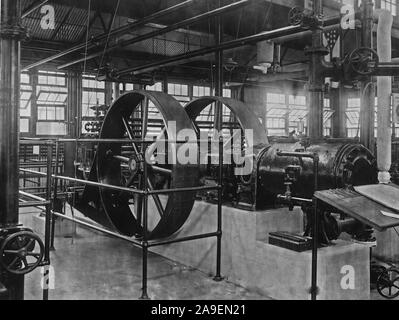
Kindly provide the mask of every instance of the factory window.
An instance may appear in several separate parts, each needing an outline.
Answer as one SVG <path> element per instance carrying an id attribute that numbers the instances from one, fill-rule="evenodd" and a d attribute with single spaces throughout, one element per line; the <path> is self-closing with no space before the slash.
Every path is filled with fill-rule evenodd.
<path id="1" fill-rule="evenodd" d="M 147 129 L 147 136 L 151 136 L 156 137 L 160 135 L 162 131 L 162 129 L 164 125 L 162 116 L 154 104 L 150 101 L 149 100 L 148 109 L 148 115 L 149 123 Z M 146 90 L 151 91 L 155 91 L 162 92 L 163 90 L 163 86 L 161 82 L 156 82 L 154 85 L 146 87 Z"/>
<path id="2" fill-rule="evenodd" d="M 36 135 L 65 135 L 66 131 L 65 122 L 64 124 L 67 101 L 67 93 L 66 74 L 58 72 L 40 71 L 38 75 L 38 85 L 36 89 L 37 102 L 37 128 Z"/>
<path id="3" fill-rule="evenodd" d="M 348 138 L 359 137 L 359 125 L 360 103 L 360 98 L 350 98 L 352 99 L 348 99 L 348 106 L 346 111 L 346 115 L 347 121 L 346 120 L 347 130 L 347 134 Z"/>
<path id="4" fill-rule="evenodd" d="M 156 82 L 155 84 L 151 86 L 147 86 L 146 89 L 146 90 L 150 91 L 154 91 L 161 92 L 163 91 L 163 86 L 161 82 Z"/>
<path id="5" fill-rule="evenodd" d="M 289 112 L 286 102 L 286 97 L 284 94 L 268 93 L 266 98 L 267 103 L 266 108 L 266 127 L 268 131 L 268 135 L 273 136 L 286 136 L 288 133 L 286 129 L 286 119 Z"/>
<path id="6" fill-rule="evenodd" d="M 193 86 L 193 97 L 198 97 L 207 96 L 211 95 L 211 92 L 210 87 L 202 86 Z"/>
<path id="7" fill-rule="evenodd" d="M 289 133 L 306 134 L 307 120 L 308 112 L 308 108 L 306 105 L 306 96 L 298 96 L 289 95 L 288 99 L 289 105 Z"/>
<path id="8" fill-rule="evenodd" d="M 324 103 L 323 120 L 323 128 L 324 136 L 327 137 L 331 137 L 332 118 L 333 112 L 330 107 L 330 99 L 324 99 Z"/>
<path id="9" fill-rule="evenodd" d="M 28 134 L 30 131 L 29 126 L 30 128 L 30 124 L 32 113 L 31 115 L 32 110 L 31 105 L 32 107 L 32 87 L 30 83 L 30 76 L 26 73 L 22 73 L 21 76 L 20 99 L 20 132 L 23 134 Z"/>
<path id="10" fill-rule="evenodd" d="M 168 94 L 173 95 L 183 106 L 187 104 L 190 100 L 188 89 L 188 85 L 172 83 L 169 83 L 168 86 Z"/>
<path id="11" fill-rule="evenodd" d="M 397 14 L 397 6 L 396 1 L 398 0 L 381 0 L 381 9 L 385 9 L 389 10 L 392 14 L 394 16 L 398 15 Z"/>
<path id="12" fill-rule="evenodd" d="M 130 83 L 120 83 L 119 86 L 120 94 L 123 94 L 127 92 L 135 90 L 134 89 L 134 84 Z"/>
<path id="13" fill-rule="evenodd" d="M 82 113 L 83 121 L 88 120 L 92 120 L 96 117 L 95 110 L 93 110 L 93 107 L 105 104 L 105 82 L 96 81 L 95 76 L 85 76 L 82 81 L 83 88 L 82 105 Z M 86 119 L 90 117 L 92 119 Z"/>

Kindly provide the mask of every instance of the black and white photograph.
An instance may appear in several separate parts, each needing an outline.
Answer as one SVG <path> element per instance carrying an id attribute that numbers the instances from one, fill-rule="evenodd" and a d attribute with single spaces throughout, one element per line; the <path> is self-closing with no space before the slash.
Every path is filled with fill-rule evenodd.
<path id="1" fill-rule="evenodd" d="M 378 301 L 399 300 L 399 2 L 395 0 L 0 0 L 0 301 L 128 301 L 136 317 L 160 319 L 234 319 L 255 318 L 256 310 L 276 301 L 335 300 Z"/>

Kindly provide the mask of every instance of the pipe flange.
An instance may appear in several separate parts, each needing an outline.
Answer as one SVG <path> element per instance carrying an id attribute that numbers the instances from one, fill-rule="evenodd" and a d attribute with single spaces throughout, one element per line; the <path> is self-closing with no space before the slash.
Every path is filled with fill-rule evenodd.
<path id="1" fill-rule="evenodd" d="M 329 49 L 323 46 L 319 46 L 321 47 L 309 47 L 305 48 L 304 52 L 306 56 L 309 55 L 316 54 L 324 56 L 328 55 L 330 53 Z"/>
<path id="2" fill-rule="evenodd" d="M 7 39 L 24 40 L 28 38 L 28 34 L 27 29 L 20 25 L 16 25 L 2 24 L 0 27 L 0 37 L 3 39 Z"/>

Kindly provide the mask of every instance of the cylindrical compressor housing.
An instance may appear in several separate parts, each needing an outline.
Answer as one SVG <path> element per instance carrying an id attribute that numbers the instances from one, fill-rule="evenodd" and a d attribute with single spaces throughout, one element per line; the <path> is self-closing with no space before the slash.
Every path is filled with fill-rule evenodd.
<path id="1" fill-rule="evenodd" d="M 304 198 L 311 198 L 315 190 L 314 185 L 313 160 L 308 158 L 288 157 L 277 156 L 278 151 L 292 152 L 305 151 L 308 153 L 316 153 L 319 157 L 319 175 L 318 190 L 321 190 L 377 183 L 377 173 L 376 160 L 373 154 L 361 144 L 330 141 L 324 141 L 319 143 L 313 143 L 305 149 L 300 142 L 290 143 L 276 143 L 263 153 L 259 160 L 258 165 L 257 204 L 258 209 L 275 205 L 277 194 L 285 194 L 286 188 L 284 184 L 286 173 L 286 168 L 290 166 L 299 166 L 300 173 L 297 178 L 293 183 L 291 188 L 292 196 Z"/>

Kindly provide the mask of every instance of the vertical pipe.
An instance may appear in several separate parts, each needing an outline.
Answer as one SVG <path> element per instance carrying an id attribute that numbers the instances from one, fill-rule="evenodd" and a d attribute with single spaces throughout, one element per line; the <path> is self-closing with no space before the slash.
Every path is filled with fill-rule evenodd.
<path id="1" fill-rule="evenodd" d="M 375 110 L 374 112 L 375 104 L 375 86 L 372 75 L 362 82 L 361 93 L 362 91 L 361 98 L 360 127 L 360 143 L 361 143 L 372 151 L 375 149 L 374 134 Z M 363 0 L 362 7 L 362 47 L 373 48 L 373 29 L 374 25 L 373 16 L 373 0 Z"/>
<path id="2" fill-rule="evenodd" d="M 19 179 L 18 165 L 19 161 L 19 112 L 20 90 L 20 42 L 25 33 L 20 25 L 21 19 L 21 0 L 2 0 L 0 22 L 1 27 L 0 34 L 0 143 L 0 226 L 18 225 L 18 201 Z"/>
<path id="3" fill-rule="evenodd" d="M 56 218 L 51 212 L 51 237 L 50 248 L 51 250 L 55 250 L 54 244 L 55 234 L 55 228 Z M 59 173 L 58 167 L 59 167 L 60 147 L 60 142 L 56 140 L 56 148 L 55 163 L 55 167 L 54 174 L 57 176 Z M 53 202 L 52 208 L 54 212 L 55 211 L 56 211 L 55 205 L 57 201 L 58 193 L 58 179 L 54 178 Z"/>
<path id="4" fill-rule="evenodd" d="M 143 177 L 143 190 L 146 192 L 143 196 L 142 214 L 143 218 L 143 228 L 142 251 L 142 294 L 140 298 L 144 300 L 148 300 L 149 298 L 147 290 L 147 283 L 148 277 L 147 273 L 148 261 L 148 241 L 147 237 L 148 227 L 148 193 L 147 195 L 148 189 L 148 168 L 145 162 L 143 164 L 144 168 Z M 142 151 L 145 153 L 145 150 Z"/>
<path id="5" fill-rule="evenodd" d="M 392 144 L 391 137 L 391 106 L 392 84 L 392 77 L 378 77 L 377 82 L 378 106 L 377 116 L 378 120 L 377 142 L 377 161 L 379 173 L 378 174 L 378 179 L 380 183 L 389 183 L 391 178 L 389 172 L 391 165 Z M 392 47 L 391 38 L 393 19 L 392 14 L 386 10 L 381 10 L 379 13 L 379 19 L 377 31 L 377 49 L 379 58 L 381 62 L 391 62 L 392 58 Z"/>
<path id="6" fill-rule="evenodd" d="M 216 66 L 215 89 L 215 96 L 223 97 L 223 51 L 219 50 L 215 53 L 216 62 Z M 223 119 L 223 106 L 221 102 L 217 102 L 215 106 L 215 128 L 219 133 L 222 129 Z M 223 42 L 223 31 L 222 20 L 221 16 L 216 16 L 216 44 L 219 45 Z M 220 0 L 219 5 L 220 7 Z"/>
<path id="7" fill-rule="evenodd" d="M 50 235 L 51 229 L 51 219 L 52 215 L 51 210 L 52 209 L 51 200 L 52 175 L 52 169 L 53 149 L 53 145 L 49 144 L 47 147 L 47 165 L 46 188 L 46 200 L 51 202 L 45 205 L 46 212 L 45 219 L 45 224 L 44 259 L 50 266 L 50 249 L 51 233 Z M 49 294 L 48 283 L 44 283 L 43 294 L 43 300 L 48 300 Z M 43 281 L 48 281 L 49 269 L 46 268 L 43 277 Z"/>
<path id="8" fill-rule="evenodd" d="M 216 274 L 214 278 L 215 281 L 222 281 L 223 279 L 221 275 L 221 252 L 222 230 L 222 199 L 223 167 L 223 138 L 221 135 L 219 138 L 219 157 L 218 180 L 218 184 L 219 186 L 218 191 L 218 195 L 217 218 L 217 249 L 216 270 Z"/>
<path id="9" fill-rule="evenodd" d="M 310 102 L 309 106 L 308 127 L 308 134 L 311 139 L 317 140 L 323 137 L 323 117 L 324 95 L 324 81 L 322 61 L 324 55 L 329 53 L 323 46 L 323 29 L 316 27 L 312 31 L 312 47 L 306 51 L 310 58 L 309 89 L 309 96 Z M 319 16 L 323 14 L 323 4 L 322 0 L 313 0 L 314 15 Z"/>
<path id="10" fill-rule="evenodd" d="M 74 72 L 70 71 L 67 76 L 68 98 L 67 100 L 68 104 L 68 112 L 67 116 L 68 120 L 68 125 L 67 136 L 74 139 L 79 137 L 81 130 L 81 121 L 82 113 L 81 109 L 82 95 L 82 74 L 78 72 Z M 70 177 L 75 176 L 75 159 L 77 144 L 73 142 L 68 142 L 64 144 L 64 167 L 65 175 L 70 176 Z"/>
<path id="11" fill-rule="evenodd" d="M 316 301 L 318 293 L 317 279 L 317 275 L 318 243 L 319 222 L 318 207 L 318 201 L 314 196 L 313 201 L 313 222 L 314 222 L 312 230 L 312 237 L 313 241 L 312 250 L 312 269 L 311 274 L 312 272 L 311 279 L 311 299 Z M 314 183 L 314 191 L 318 191 L 318 182 L 319 162 L 319 158 L 317 154 L 315 154 L 313 159 Z"/>
<path id="12" fill-rule="evenodd" d="M 120 83 L 116 82 L 114 83 L 113 84 L 114 100 L 115 102 L 120 96 Z"/>

